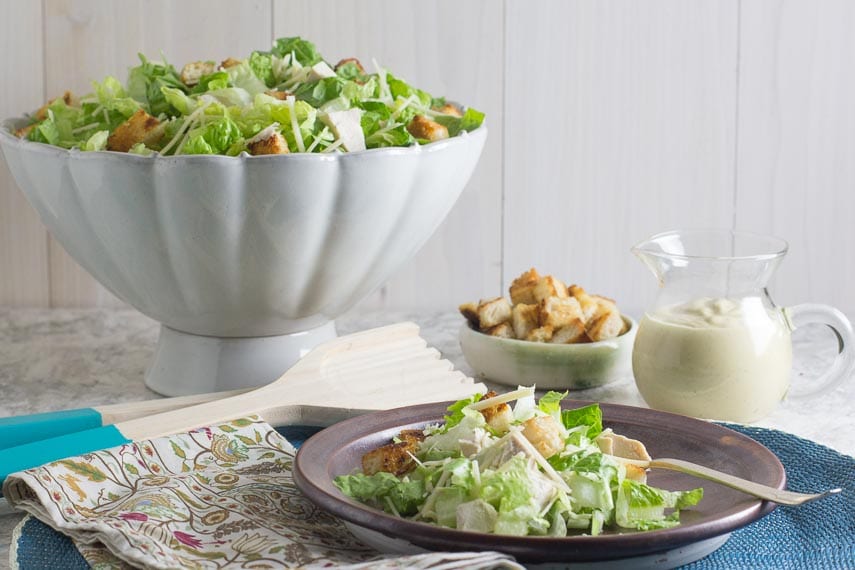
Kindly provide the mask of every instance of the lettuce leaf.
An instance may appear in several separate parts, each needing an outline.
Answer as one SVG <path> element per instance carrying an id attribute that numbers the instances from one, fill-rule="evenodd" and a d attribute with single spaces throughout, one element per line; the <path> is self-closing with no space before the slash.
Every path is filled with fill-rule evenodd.
<path id="1" fill-rule="evenodd" d="M 687 491 L 669 491 L 652 487 L 643 483 L 626 479 L 619 486 L 616 504 L 616 521 L 619 526 L 626 528 L 636 528 L 642 530 L 656 528 L 663 528 L 679 524 L 679 510 L 687 507 L 696 505 L 703 497 L 703 488 L 698 488 Z M 676 512 L 666 517 L 665 512 L 666 508 L 675 508 Z"/>
<path id="2" fill-rule="evenodd" d="M 538 400 L 538 408 L 543 412 L 549 415 L 556 416 L 560 414 L 560 402 L 568 396 L 568 391 L 561 393 L 553 391 L 549 391 Z"/>
<path id="3" fill-rule="evenodd" d="M 465 415 L 463 410 L 471 404 L 481 400 L 483 394 L 475 393 L 471 397 L 457 401 L 447 407 L 447 414 L 443 417 L 444 425 L 440 430 L 441 434 L 446 432 L 460 423 L 464 419 Z"/>
<path id="4" fill-rule="evenodd" d="M 313 43 L 298 37 L 287 37 L 285 38 L 280 38 L 275 41 L 271 52 L 278 57 L 284 57 L 285 55 L 293 53 L 299 63 L 304 66 L 311 66 L 323 60 L 321 56 Z"/>
<path id="5" fill-rule="evenodd" d="M 591 404 L 591 405 L 571 410 L 563 410 L 561 414 L 561 420 L 565 427 L 570 430 L 578 426 L 587 426 L 586 436 L 592 440 L 603 431 L 602 416 L 602 412 L 598 404 Z"/>
<path id="6" fill-rule="evenodd" d="M 196 128 L 190 132 L 187 140 L 181 150 L 181 154 L 222 154 L 243 136 L 235 122 L 225 116 L 214 120 L 204 126 Z"/>
<path id="7" fill-rule="evenodd" d="M 462 132 L 470 132 L 480 127 L 483 122 L 485 117 L 484 113 L 471 108 L 467 108 L 462 117 L 458 117 L 451 115 L 439 115 L 432 119 L 445 126 L 449 132 L 449 136 L 456 136 Z"/>
<path id="8" fill-rule="evenodd" d="M 267 87 L 273 87 L 275 84 L 275 76 L 273 70 L 272 56 L 270 53 L 254 51 L 251 55 L 248 61 L 248 66 L 257 78 L 263 81 Z"/>
<path id="9" fill-rule="evenodd" d="M 407 516 L 415 514 L 427 495 L 423 480 L 406 478 L 398 479 L 393 473 L 379 472 L 369 476 L 362 474 L 345 475 L 336 477 L 333 482 L 346 496 L 382 509 L 389 513 Z"/>
<path id="10" fill-rule="evenodd" d="M 198 94 L 220 89 L 224 89 L 231 86 L 231 79 L 229 73 L 224 70 L 202 76 L 199 81 L 190 91 L 191 94 Z"/>
<path id="11" fill-rule="evenodd" d="M 135 100 L 148 106 L 148 112 L 153 115 L 167 114 L 174 117 L 181 111 L 174 108 L 164 94 L 163 89 L 170 88 L 184 93 L 186 89 L 178 73 L 173 66 L 165 62 L 154 62 L 149 60 L 142 54 L 137 54 L 142 64 L 130 69 L 127 83 L 129 96 Z"/>
<path id="12" fill-rule="evenodd" d="M 340 96 L 345 81 L 338 77 L 330 77 L 321 79 L 316 82 L 302 84 L 294 93 L 296 99 L 304 101 L 314 107 L 318 107 Z"/>

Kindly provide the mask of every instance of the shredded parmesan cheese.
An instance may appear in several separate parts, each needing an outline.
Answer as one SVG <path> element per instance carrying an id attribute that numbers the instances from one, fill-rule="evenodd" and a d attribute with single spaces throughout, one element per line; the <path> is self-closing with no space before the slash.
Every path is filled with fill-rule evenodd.
<path id="1" fill-rule="evenodd" d="M 294 134 L 295 139 L 299 152 L 305 152 L 305 146 L 296 116 L 295 99 L 292 95 L 286 98 L 286 103 L 289 108 L 289 112 L 291 120 L 291 124 Z"/>

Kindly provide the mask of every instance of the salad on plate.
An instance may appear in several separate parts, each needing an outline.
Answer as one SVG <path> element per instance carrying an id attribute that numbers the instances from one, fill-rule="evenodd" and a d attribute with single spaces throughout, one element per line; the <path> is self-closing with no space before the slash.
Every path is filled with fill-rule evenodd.
<path id="1" fill-rule="evenodd" d="M 334 483 L 346 496 L 399 517 L 462 530 L 506 535 L 563 537 L 578 534 L 598 535 L 609 529 L 620 532 L 653 530 L 679 525 L 680 510 L 696 505 L 703 498 L 703 488 L 674 492 L 646 485 L 646 471 L 632 462 L 651 459 L 643 444 L 603 428 L 601 411 L 597 404 L 563 411 L 560 404 L 566 393 L 549 392 L 536 401 L 534 388 L 523 387 L 505 394 L 476 395 L 451 405 L 442 423 L 399 433 L 393 441 L 363 455 L 362 471 L 336 477 Z"/>
<path id="2" fill-rule="evenodd" d="M 186 64 L 180 72 L 166 61 L 153 61 L 140 54 L 141 65 L 131 68 L 125 85 L 113 76 L 93 84 L 93 93 L 79 98 L 68 92 L 44 105 L 30 117 L 30 123 L 14 131 L 17 136 L 33 141 L 85 151 L 109 150 L 144 155 L 156 153 L 163 155 L 213 154 L 221 155 L 349 152 L 386 147 L 403 147 L 450 138 L 480 127 L 485 114 L 471 108 L 463 108 L 415 87 L 375 63 L 373 72 L 368 72 L 355 57 L 330 65 L 312 43 L 297 36 L 277 39 L 269 51 L 255 51 L 243 59 L 229 58 L 221 62 L 199 61 Z"/>

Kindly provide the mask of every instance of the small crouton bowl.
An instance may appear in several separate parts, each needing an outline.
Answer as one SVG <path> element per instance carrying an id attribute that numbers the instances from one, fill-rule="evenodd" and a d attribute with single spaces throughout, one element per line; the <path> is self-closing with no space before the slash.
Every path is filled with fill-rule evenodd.
<path id="1" fill-rule="evenodd" d="M 496 337 L 474 329 L 465 321 L 460 330 L 460 343 L 464 357 L 478 378 L 505 385 L 513 386 L 534 384 L 540 389 L 582 390 L 601 386 L 631 374 L 631 355 L 637 324 L 628 316 L 622 315 L 626 329 L 620 336 L 602 341 L 578 344 L 557 344 Z"/>

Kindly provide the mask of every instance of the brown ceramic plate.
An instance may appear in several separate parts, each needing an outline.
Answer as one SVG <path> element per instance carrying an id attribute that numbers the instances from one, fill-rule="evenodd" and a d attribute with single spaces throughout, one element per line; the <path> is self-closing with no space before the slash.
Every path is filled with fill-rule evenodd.
<path id="1" fill-rule="evenodd" d="M 773 510 L 774 505 L 719 485 L 672 471 L 654 470 L 649 473 L 649 484 L 671 490 L 684 490 L 702 486 L 705 492 L 703 500 L 696 506 L 681 513 L 682 525 L 672 528 L 646 532 L 608 533 L 598 536 L 573 536 L 564 538 L 503 536 L 461 531 L 398 518 L 359 503 L 343 495 L 333 484 L 335 476 L 351 473 L 360 467 L 362 454 L 387 442 L 402 430 L 417 428 L 441 421 L 448 403 L 422 405 L 368 414 L 338 423 L 314 435 L 301 446 L 296 458 L 294 476 L 298 488 L 317 505 L 350 523 L 428 550 L 493 550 L 507 553 L 529 563 L 615 560 L 672 552 L 702 541 L 710 545 L 698 558 L 724 543 L 728 533 L 759 519 Z M 784 488 L 785 472 L 778 458 L 765 447 L 744 435 L 715 424 L 678 415 L 641 408 L 601 403 L 605 425 L 616 432 L 643 441 L 654 458 L 680 458 L 770 486 Z M 590 403 L 564 400 L 564 408 L 574 408 Z"/>

